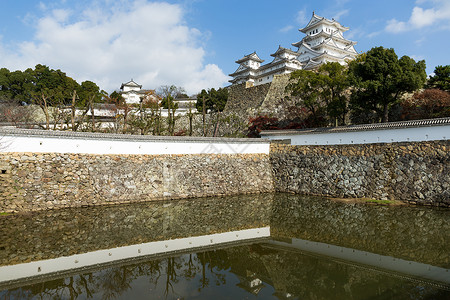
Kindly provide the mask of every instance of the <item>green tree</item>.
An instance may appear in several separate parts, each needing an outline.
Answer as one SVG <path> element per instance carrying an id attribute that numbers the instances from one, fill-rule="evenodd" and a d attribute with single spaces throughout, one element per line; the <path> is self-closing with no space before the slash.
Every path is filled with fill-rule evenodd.
<path id="1" fill-rule="evenodd" d="M 435 70 L 434 71 L 434 75 L 430 77 L 427 83 L 427 88 L 434 88 L 449 92 L 450 92 L 450 65 L 445 65 L 447 66 L 436 66 Z"/>
<path id="2" fill-rule="evenodd" d="M 349 63 L 349 73 L 352 84 L 354 88 L 351 98 L 352 105 L 355 112 L 374 113 L 377 117 L 377 121 L 388 122 L 389 111 L 392 105 L 398 103 L 404 93 L 412 92 L 424 86 L 426 78 L 425 65 L 424 61 L 415 62 L 411 57 L 404 56 L 399 59 L 394 50 L 381 47 L 374 47 L 358 59 Z M 353 117 L 353 121 L 359 122 L 368 120 L 357 120 Z"/>
<path id="3" fill-rule="evenodd" d="M 11 100 L 16 102 L 29 104 L 31 101 L 30 96 L 33 88 L 33 84 L 31 76 L 31 68 L 24 72 L 20 71 L 11 72 L 7 69 L 3 67 L 0 71 L 0 98 L 7 100 Z"/>
<path id="4" fill-rule="evenodd" d="M 103 96 L 101 92 L 99 87 L 93 81 L 89 81 L 82 82 L 78 93 L 80 99 L 79 106 L 81 106 L 89 109 L 91 113 L 91 121 L 92 131 L 95 131 L 95 115 L 94 104 L 97 103 L 102 102 Z"/>
<path id="5" fill-rule="evenodd" d="M 70 99 L 69 94 L 65 88 L 66 81 L 65 80 L 65 74 L 59 70 L 51 70 L 48 66 L 37 64 L 34 70 L 28 70 L 32 79 L 34 87 L 33 91 L 31 93 L 33 103 L 37 104 L 42 110 L 45 116 L 46 122 L 46 130 L 50 129 L 49 125 L 51 112 L 49 107 L 57 107 L 63 105 L 66 100 Z"/>
<path id="6" fill-rule="evenodd" d="M 205 104 L 205 110 L 212 112 L 222 112 L 224 109 L 228 99 L 228 90 L 225 88 L 220 88 L 217 90 L 212 88 L 207 91 L 203 89 L 197 96 L 196 107 L 198 111 L 203 111 L 203 101 Z"/>
<path id="7" fill-rule="evenodd" d="M 322 87 L 322 96 L 326 104 L 327 113 L 330 121 L 334 121 L 335 125 L 345 125 L 348 111 L 348 99 L 347 92 L 349 85 L 347 71 L 346 67 L 336 62 L 328 62 L 328 63 L 321 65 L 318 70 L 321 75 Z"/>
<path id="8" fill-rule="evenodd" d="M 125 100 L 122 95 L 118 92 L 116 91 L 114 91 L 108 96 L 107 101 L 112 102 L 119 104 L 123 104 L 125 101 Z M 112 99 L 114 100 L 111 100 Z"/>
<path id="9" fill-rule="evenodd" d="M 323 96 L 327 93 L 324 88 L 326 84 L 326 76 L 322 74 L 306 70 L 298 70 L 291 73 L 289 82 L 285 89 L 289 93 L 288 100 L 290 102 L 294 105 L 306 108 L 311 116 L 310 117 L 311 126 L 316 127 L 325 126 L 327 125 L 326 116 L 326 110 L 327 106 Z"/>
<path id="10" fill-rule="evenodd" d="M 202 117 L 203 131 L 203 135 L 206 136 L 207 135 L 206 124 L 206 113 L 211 113 L 211 120 L 214 119 L 213 123 L 215 123 L 214 127 L 213 136 L 216 136 L 218 132 L 221 119 L 221 113 L 224 109 L 226 105 L 228 98 L 228 89 L 224 88 L 220 88 L 217 90 L 212 88 L 207 91 L 203 89 L 197 96 L 196 108 L 198 112 L 202 112 L 203 118 Z"/>

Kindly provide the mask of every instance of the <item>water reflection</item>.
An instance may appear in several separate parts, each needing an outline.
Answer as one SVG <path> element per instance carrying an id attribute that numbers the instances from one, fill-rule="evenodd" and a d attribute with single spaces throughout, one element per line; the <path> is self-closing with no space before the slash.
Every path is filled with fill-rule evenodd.
<path id="1" fill-rule="evenodd" d="M 271 220 L 271 236 L 278 238 L 296 238 L 336 245 L 414 261 L 450 269 L 450 210 L 424 207 L 413 207 L 401 206 L 397 207 L 379 206 L 341 202 L 319 197 L 300 197 L 296 195 L 284 194 L 279 194 L 273 200 Z"/>
<path id="2" fill-rule="evenodd" d="M 217 245 L 206 250 L 195 250 L 114 262 L 108 265 L 15 282 L 0 284 L 0 299 L 78 299 L 90 298 L 97 299 L 246 299 L 254 297 L 268 299 L 446 299 L 450 296 L 448 280 L 432 280 L 416 274 L 404 273 L 362 262 L 295 246 L 299 239 L 323 243 L 325 248 L 344 247 L 378 257 L 392 257 L 435 267 L 444 272 L 448 269 L 450 236 L 449 210 L 405 207 L 385 207 L 342 203 L 326 199 L 285 194 L 230 197 L 184 200 L 171 203 L 165 202 L 44 212 L 25 216 L 4 216 L 0 218 L 1 237 L 0 260 L 3 265 L 22 264 L 31 261 L 168 239 L 176 239 L 270 226 L 270 231 L 273 241 L 241 242 L 235 245 Z"/>
<path id="3" fill-rule="evenodd" d="M 218 233 L 244 229 L 268 226 L 271 212 L 272 194 L 262 194 L 257 197 L 227 197 L 194 199 L 166 202 L 141 203 L 126 205 L 103 206 L 73 209 L 66 209 L 31 213 L 26 215 L 20 215 L 0 216 L 0 265 L 8 265 L 77 254 L 102 249 L 106 249 L 142 243 Z"/>
<path id="4" fill-rule="evenodd" d="M 147 261 L 135 264 L 111 267 L 94 272 L 84 273 L 35 284 L 13 288 L 0 292 L 1 297 L 7 299 L 31 299 L 37 296 L 46 299 L 75 299 L 79 298 L 108 299 L 246 299 L 256 296 L 261 299 L 445 299 L 450 295 L 444 286 L 435 285 L 425 282 L 411 280 L 400 276 L 345 263 L 303 252 L 294 252 L 284 248 L 275 249 L 267 244 L 261 243 L 175 256 Z"/>

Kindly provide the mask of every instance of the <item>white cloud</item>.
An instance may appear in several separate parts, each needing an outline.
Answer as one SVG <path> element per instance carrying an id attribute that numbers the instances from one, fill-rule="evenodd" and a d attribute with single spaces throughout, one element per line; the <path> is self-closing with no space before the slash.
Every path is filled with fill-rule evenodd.
<path id="1" fill-rule="evenodd" d="M 119 88 L 121 83 L 133 79 L 147 88 L 156 88 L 161 85 L 172 84 L 184 87 L 189 94 L 196 93 L 203 88 L 220 87 L 229 79 L 217 65 L 204 65 L 205 50 L 200 46 L 205 37 L 198 29 L 188 27 L 183 19 L 184 12 L 181 6 L 160 2 L 151 2 L 136 0 L 130 7 L 124 2 L 103 7 L 99 5 L 91 9 L 87 8 L 78 14 L 62 9 L 54 10 L 38 21 L 34 40 L 22 42 L 15 53 L 8 51 L 0 43 L 0 64 L 11 69 L 24 69 L 40 63 L 64 71 L 78 81 L 91 80 L 97 83 L 100 87 L 109 91 Z"/>
<path id="2" fill-rule="evenodd" d="M 290 25 L 289 25 L 287 26 L 286 26 L 280 29 L 279 31 L 283 33 L 287 32 L 293 29 L 294 27 Z"/>
<path id="3" fill-rule="evenodd" d="M 410 55 L 410 58 L 414 59 L 416 62 L 423 60 L 425 60 L 424 56 L 422 55 Z"/>
<path id="4" fill-rule="evenodd" d="M 338 20 L 342 17 L 346 15 L 348 15 L 349 11 L 349 9 L 344 9 L 346 10 L 342 10 L 334 14 L 334 19 Z"/>
<path id="5" fill-rule="evenodd" d="M 307 18 L 307 13 L 306 8 L 303 9 L 297 12 L 296 20 L 297 22 L 298 23 L 302 25 L 306 25 L 306 24 L 309 20 L 308 16 Z"/>
<path id="6" fill-rule="evenodd" d="M 425 9 L 416 5 L 413 9 L 410 17 L 407 22 L 401 21 L 394 19 L 388 21 L 385 30 L 392 33 L 398 33 L 413 30 L 419 29 L 433 25 L 444 25 L 448 30 L 448 26 L 450 23 L 450 2 L 447 0 L 418 0 L 415 4 L 421 5 L 429 3 L 433 7 Z"/>
<path id="7" fill-rule="evenodd" d="M 370 37 L 370 39 L 379 35 L 383 32 L 379 31 L 375 31 L 373 32 L 372 32 L 366 35 L 369 39 Z"/>
<path id="8" fill-rule="evenodd" d="M 408 26 L 407 23 L 398 21 L 396 19 L 392 19 L 387 22 L 385 29 L 385 30 L 392 33 L 398 33 L 403 32 L 408 30 Z"/>

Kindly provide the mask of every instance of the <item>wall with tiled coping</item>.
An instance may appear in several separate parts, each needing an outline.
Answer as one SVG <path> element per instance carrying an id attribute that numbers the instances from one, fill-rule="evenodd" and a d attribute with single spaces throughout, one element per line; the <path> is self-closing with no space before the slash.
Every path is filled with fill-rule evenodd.
<path id="1" fill-rule="evenodd" d="M 272 144 L 269 155 L 269 141 L 259 139 L 217 139 L 207 138 L 135 136 L 0 129 L 0 212 L 12 212 L 142 201 L 277 191 L 324 195 L 335 197 L 358 197 L 402 200 L 414 203 L 442 206 L 450 206 L 450 161 L 449 140 L 441 141 L 360 145 L 308 146 L 282 145 Z"/>
<path id="2" fill-rule="evenodd" d="M 206 196 L 267 192 L 274 191 L 269 158 L 269 142 L 265 140 L 135 136 L 119 135 L 0 129 L 2 147 L 0 154 L 0 211 L 24 211 L 66 207 L 84 206 L 164 199 L 188 198 Z"/>

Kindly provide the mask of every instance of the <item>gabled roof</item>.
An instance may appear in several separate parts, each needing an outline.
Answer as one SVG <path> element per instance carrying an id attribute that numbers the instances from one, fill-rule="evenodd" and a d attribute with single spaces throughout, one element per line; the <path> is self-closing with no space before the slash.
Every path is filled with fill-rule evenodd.
<path id="1" fill-rule="evenodd" d="M 296 55 L 296 52 L 290 49 L 285 48 L 280 45 L 276 52 L 272 54 L 269 54 L 273 57 L 275 57 L 283 53 L 287 53 L 289 54 Z"/>
<path id="2" fill-rule="evenodd" d="M 123 94 L 133 94 L 142 95 L 146 94 L 150 91 L 153 91 L 151 90 L 131 90 L 127 91 L 121 91 L 118 93 Z"/>
<path id="3" fill-rule="evenodd" d="M 303 67 L 304 70 L 309 70 L 314 69 L 320 66 L 321 64 L 320 62 L 313 60 L 315 59 L 310 59 Z"/>
<path id="4" fill-rule="evenodd" d="M 235 76 L 242 73 L 246 71 L 250 71 L 250 68 L 242 65 L 240 65 L 235 72 L 234 72 L 228 75 L 231 76 Z"/>
<path id="5" fill-rule="evenodd" d="M 325 24 L 334 26 L 340 30 L 342 31 L 346 31 L 350 28 L 342 26 L 340 23 L 333 19 L 331 20 L 324 18 L 326 17 L 321 17 L 315 14 L 314 10 L 311 18 L 309 22 L 304 28 L 298 30 L 306 34 L 307 31 L 313 27 L 314 27 L 320 23 L 324 23 Z"/>
<path id="6" fill-rule="evenodd" d="M 309 45 L 303 42 L 301 43 L 303 44 L 299 45 L 299 49 L 297 53 L 298 53 L 300 56 L 302 51 L 300 50 L 305 50 L 307 52 L 311 53 L 316 56 L 321 54 L 323 53 L 315 50 Z"/>
<path id="7" fill-rule="evenodd" d="M 316 49 L 320 49 L 322 48 L 329 49 L 333 48 L 338 51 L 341 52 L 347 53 L 347 55 L 352 54 L 356 54 L 356 52 L 351 44 L 349 47 L 342 48 L 336 45 L 335 41 L 333 39 L 329 38 L 330 39 L 325 40 L 321 43 L 317 45 L 311 46 L 311 49 L 315 50 Z M 320 53 L 322 53 L 322 51 L 317 51 Z M 351 50 L 348 49 L 350 48 Z"/>
<path id="8" fill-rule="evenodd" d="M 342 33 L 339 31 L 335 31 L 331 33 L 326 32 L 322 30 L 316 34 L 312 35 L 306 35 L 300 42 L 292 43 L 294 46 L 301 43 L 301 41 L 303 41 L 307 42 L 307 41 L 315 39 L 319 37 L 330 38 L 330 37 L 334 40 L 351 45 L 355 45 L 358 43 L 357 42 L 349 40 L 343 37 Z"/>
<path id="9" fill-rule="evenodd" d="M 244 62 L 250 60 L 256 61 L 261 63 L 264 62 L 256 53 L 256 51 L 252 53 L 248 55 L 247 55 L 240 59 L 236 61 L 235 62 L 239 64 Z"/>
<path id="10" fill-rule="evenodd" d="M 301 63 L 296 59 L 298 58 L 283 58 L 275 57 L 273 61 L 264 65 L 263 65 L 257 70 L 261 71 L 265 69 L 279 65 L 285 63 L 297 63 L 301 65 Z M 298 55 L 299 54 L 294 52 L 294 53 L 297 57 Z"/>
<path id="11" fill-rule="evenodd" d="M 121 85 L 120 89 L 123 89 L 125 86 L 136 87 L 142 88 L 142 85 L 140 85 L 133 81 L 133 80 L 132 78 L 129 82 L 123 83 Z"/>

